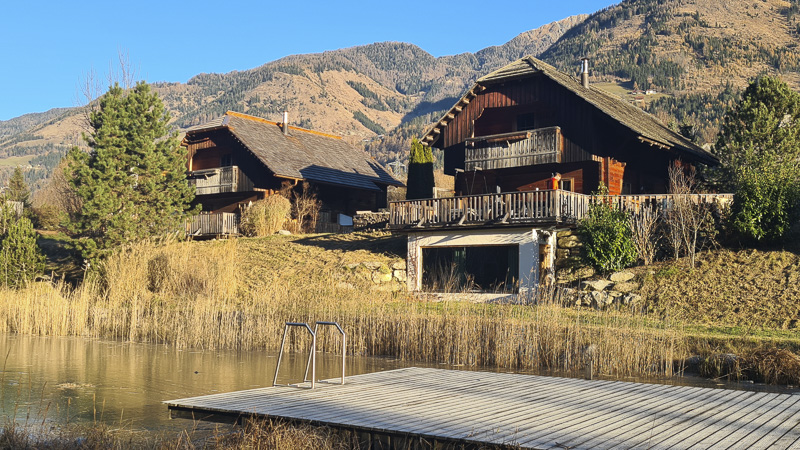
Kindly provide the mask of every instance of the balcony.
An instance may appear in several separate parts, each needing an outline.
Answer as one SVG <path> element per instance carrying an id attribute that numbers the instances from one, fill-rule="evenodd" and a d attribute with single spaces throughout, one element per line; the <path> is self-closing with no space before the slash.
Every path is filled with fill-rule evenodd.
<path id="1" fill-rule="evenodd" d="M 628 195 L 599 197 L 560 190 L 531 191 L 403 201 L 390 203 L 390 217 L 389 228 L 394 229 L 414 229 L 472 227 L 533 226 L 575 226 L 586 214 L 592 201 L 602 200 L 624 210 L 635 214 L 647 206 L 660 210 L 669 209 L 676 195 Z M 712 204 L 722 207 L 729 205 L 733 198 L 733 194 L 694 194 L 689 196 L 694 204 Z"/>
<path id="2" fill-rule="evenodd" d="M 564 142 L 560 127 L 548 127 L 539 129 L 485 136 L 466 139 L 465 170 L 471 171 L 477 168 L 485 170 L 527 166 L 536 164 L 559 163 L 563 152 Z"/>
<path id="3" fill-rule="evenodd" d="M 196 195 L 205 195 L 222 193 L 243 192 L 251 191 L 255 188 L 253 182 L 236 166 L 230 166 L 189 172 L 188 171 L 187 176 L 190 184 L 196 187 Z"/>

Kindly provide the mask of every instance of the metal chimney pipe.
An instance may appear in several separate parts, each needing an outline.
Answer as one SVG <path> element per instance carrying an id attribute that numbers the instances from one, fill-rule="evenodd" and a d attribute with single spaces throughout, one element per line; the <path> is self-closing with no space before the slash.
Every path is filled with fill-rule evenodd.
<path id="1" fill-rule="evenodd" d="M 589 88 L 589 63 L 588 58 L 582 58 L 581 63 L 581 72 L 580 70 L 581 83 L 585 88 Z"/>
<path id="2" fill-rule="evenodd" d="M 283 132 L 284 135 L 288 135 L 288 111 L 284 111 L 283 114 L 283 124 L 282 128 Z"/>

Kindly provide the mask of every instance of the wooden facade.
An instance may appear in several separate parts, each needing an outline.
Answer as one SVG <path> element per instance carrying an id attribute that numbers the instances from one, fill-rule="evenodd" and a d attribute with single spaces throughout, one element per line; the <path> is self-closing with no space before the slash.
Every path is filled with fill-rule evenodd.
<path id="1" fill-rule="evenodd" d="M 644 112 L 595 88 L 583 86 L 576 80 L 533 58 L 526 58 L 482 78 L 423 138 L 423 143 L 443 149 L 445 156 L 445 173 L 456 176 L 456 192 L 461 195 L 551 187 L 546 182 L 556 173 L 572 181 L 563 188 L 586 194 L 596 191 L 601 182 L 608 187 L 611 195 L 667 193 L 668 168 L 673 161 L 680 160 L 687 164 L 715 163 L 714 157 L 666 128 Z M 483 182 L 476 185 L 472 179 L 477 177 Z M 476 175 L 476 169 L 485 173 Z"/>
<path id="2" fill-rule="evenodd" d="M 188 129 L 182 144 L 188 149 L 187 177 L 196 190 L 195 202 L 207 213 L 239 213 L 242 205 L 246 205 L 284 189 L 300 190 L 302 182 L 307 182 L 314 191 L 321 204 L 321 211 L 335 217 L 340 214 L 352 215 L 358 210 L 373 210 L 386 207 L 387 185 L 402 185 L 365 153 L 348 145 L 338 137 L 228 111 L 225 116 L 210 123 Z"/>

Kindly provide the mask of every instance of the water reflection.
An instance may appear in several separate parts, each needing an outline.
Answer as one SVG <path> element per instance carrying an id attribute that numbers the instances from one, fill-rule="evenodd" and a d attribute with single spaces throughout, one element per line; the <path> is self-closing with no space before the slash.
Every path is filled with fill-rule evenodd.
<path id="1" fill-rule="evenodd" d="M 160 429 L 187 426 L 169 419 L 167 410 L 161 401 L 192 396 L 270 386 L 274 375 L 276 356 L 265 352 L 212 351 L 182 350 L 167 346 L 73 338 L 0 335 L 0 358 L 5 358 L 0 376 L 0 402 L 3 417 L 26 423 L 48 422 L 69 423 L 100 421 L 135 428 Z M 347 375 L 373 372 L 404 367 L 400 362 L 380 358 L 348 357 L 347 362 Z M 307 354 L 285 354 L 278 383 L 296 382 L 302 380 Z M 317 360 L 317 379 L 334 378 L 341 375 L 341 360 L 334 355 L 321 354 Z"/>

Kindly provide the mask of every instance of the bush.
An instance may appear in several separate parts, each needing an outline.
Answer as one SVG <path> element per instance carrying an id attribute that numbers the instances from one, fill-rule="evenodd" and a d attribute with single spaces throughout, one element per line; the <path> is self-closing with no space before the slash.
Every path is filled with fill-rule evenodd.
<path id="1" fill-rule="evenodd" d="M 0 281 L 5 286 L 16 288 L 21 287 L 32 281 L 44 271 L 44 258 L 36 242 L 36 234 L 30 221 L 26 218 L 21 218 L 10 225 L 7 232 L 0 245 Z"/>
<path id="2" fill-rule="evenodd" d="M 272 195 L 264 199 L 255 202 L 243 211 L 241 221 L 240 228 L 243 234 L 249 236 L 265 236 L 273 234 L 282 228 L 291 210 L 291 204 L 286 198 L 280 195 Z"/>
<path id="3" fill-rule="evenodd" d="M 583 235 L 585 254 L 589 263 L 601 272 L 608 272 L 622 269 L 631 265 L 636 261 L 637 253 L 631 234 L 631 230 L 628 221 L 628 214 L 603 201 L 603 197 L 595 197 L 586 216 L 579 224 L 579 232 Z"/>
<path id="4" fill-rule="evenodd" d="M 798 214 L 798 204 L 800 200 L 800 189 L 791 176 L 783 176 L 776 172 L 759 172 L 748 170 L 739 177 L 739 185 L 734 198 L 731 214 L 731 228 L 745 239 L 760 242 L 777 241 L 784 237 L 791 228 Z"/>

